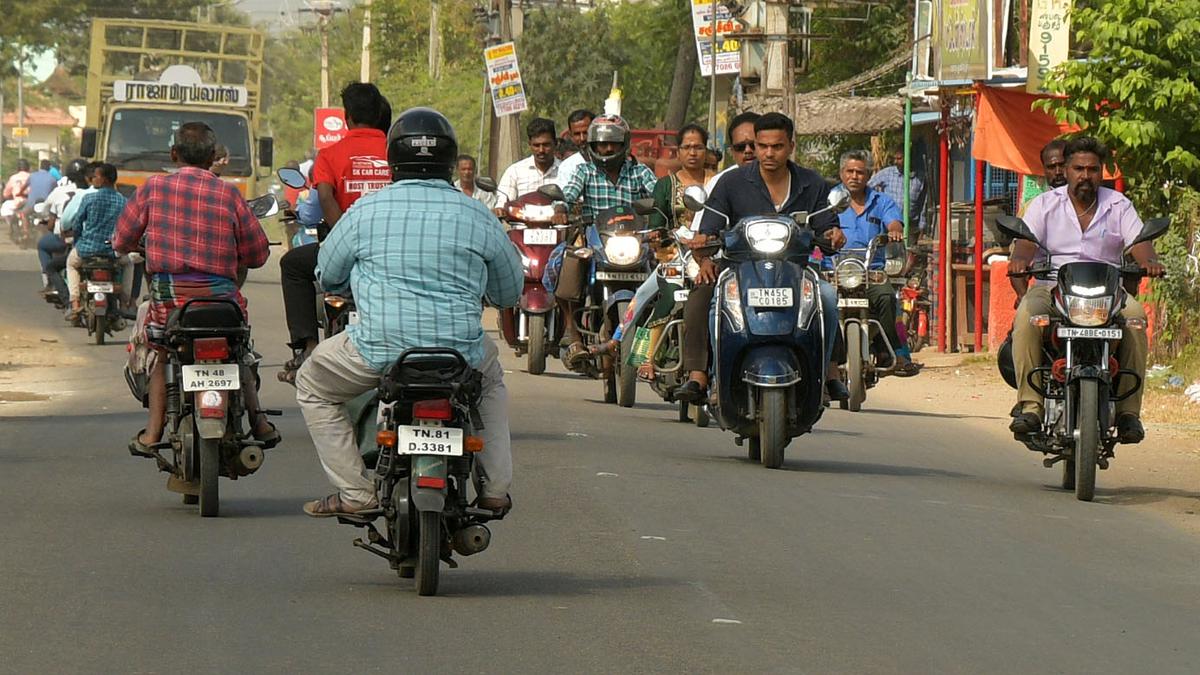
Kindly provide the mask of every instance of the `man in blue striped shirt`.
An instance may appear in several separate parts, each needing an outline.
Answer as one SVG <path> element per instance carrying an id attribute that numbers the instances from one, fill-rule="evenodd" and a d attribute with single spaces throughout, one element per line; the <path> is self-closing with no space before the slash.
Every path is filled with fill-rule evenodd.
<path id="1" fill-rule="evenodd" d="M 317 276 L 328 291 L 352 288 L 360 318 L 359 323 L 318 345 L 296 374 L 297 398 L 326 473 L 338 492 L 305 505 L 305 512 L 317 518 L 349 514 L 377 507 L 374 483 L 361 458 L 351 424 L 341 405 L 378 386 L 380 376 L 405 350 L 416 347 L 454 348 L 483 374 L 483 395 L 479 406 L 485 450 L 477 456 L 484 474 L 477 506 L 498 512 L 508 509 L 512 469 L 506 394 L 496 346 L 485 336 L 480 322 L 484 300 L 501 307 L 517 304 L 525 277 L 519 255 L 488 207 L 456 190 L 450 182 L 458 147 L 452 127 L 441 114 L 423 107 L 401 113 L 388 135 L 388 160 L 394 183 L 355 202 L 320 247 Z"/>

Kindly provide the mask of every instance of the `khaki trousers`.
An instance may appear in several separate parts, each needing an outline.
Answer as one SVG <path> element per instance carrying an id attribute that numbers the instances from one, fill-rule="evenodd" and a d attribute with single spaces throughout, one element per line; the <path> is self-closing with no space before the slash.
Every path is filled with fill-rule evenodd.
<path id="1" fill-rule="evenodd" d="M 78 306 L 80 302 L 80 293 L 82 260 L 73 247 L 67 257 L 66 271 L 68 291 L 70 298 L 71 306 Z M 118 257 L 118 263 L 121 269 L 120 296 L 123 307 L 131 307 L 130 301 L 134 272 L 134 265 L 127 254 Z"/>
<path id="2" fill-rule="evenodd" d="M 1042 403 L 1042 399 L 1028 383 L 1028 375 L 1037 367 L 1042 366 L 1043 329 L 1029 323 L 1032 316 L 1056 314 L 1051 293 L 1052 286 L 1032 286 L 1022 299 L 1015 316 L 1013 330 L 1013 357 L 1018 383 L 1018 403 Z M 1144 378 L 1148 359 L 1148 342 L 1145 330 L 1126 327 L 1124 336 L 1115 355 L 1121 368 L 1132 370 Z M 1142 402 L 1142 388 L 1124 401 L 1116 402 L 1116 414 L 1127 413 L 1139 414 Z M 1127 295 L 1121 315 L 1127 319 L 1145 319 L 1146 315 L 1143 306 L 1136 298 Z M 1126 393 L 1133 385 L 1133 380 L 1125 377 L 1119 393 Z"/>
<path id="3" fill-rule="evenodd" d="M 320 343 L 299 369 L 296 379 L 297 399 L 324 470 L 344 501 L 356 506 L 365 505 L 375 498 L 374 480 L 364 465 L 355 437 L 355 430 L 342 405 L 379 385 L 380 374 L 363 360 L 347 333 L 343 332 Z M 483 375 L 483 392 L 478 411 L 485 426 L 481 431 L 485 449 L 478 456 L 483 497 L 503 497 L 508 494 L 512 479 L 511 443 L 508 420 L 508 399 L 497 349 L 491 339 L 484 337 L 484 360 L 478 368 Z"/>

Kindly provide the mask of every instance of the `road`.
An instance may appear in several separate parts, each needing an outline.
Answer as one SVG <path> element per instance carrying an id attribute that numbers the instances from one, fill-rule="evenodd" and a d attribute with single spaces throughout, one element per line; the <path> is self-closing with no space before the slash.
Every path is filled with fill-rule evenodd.
<path id="1" fill-rule="evenodd" d="M 91 346 L 38 299 L 34 257 L 0 248 L 0 333 L 24 330 L 79 362 L 67 368 L 0 368 L 0 390 L 48 394 L 48 400 L 0 404 L 0 672 L 262 672 L 796 672 L 829 673 L 1200 672 L 1200 540 L 1149 512 L 1110 503 L 1082 504 L 1051 486 L 1053 475 L 1003 434 L 1003 420 L 905 414 L 903 381 L 889 380 L 872 392 L 864 413 L 829 412 L 815 433 L 792 442 L 784 471 L 749 464 L 728 433 L 673 422 L 674 411 L 643 388 L 632 411 L 601 404 L 599 383 L 564 374 L 556 361 L 546 376 L 532 377 L 502 349 L 513 406 L 516 510 L 494 530 L 492 549 L 443 572 L 440 597 L 421 598 L 382 561 L 349 545 L 360 531 L 302 515 L 301 502 L 330 492 L 289 388 L 274 381 L 274 370 L 286 356 L 275 258 L 247 284 L 256 342 L 267 359 L 263 401 L 286 412 L 279 424 L 285 440 L 255 476 L 222 484 L 222 518 L 203 519 L 164 488 L 165 476 L 124 449 L 145 418 L 120 377 L 124 345 Z"/>

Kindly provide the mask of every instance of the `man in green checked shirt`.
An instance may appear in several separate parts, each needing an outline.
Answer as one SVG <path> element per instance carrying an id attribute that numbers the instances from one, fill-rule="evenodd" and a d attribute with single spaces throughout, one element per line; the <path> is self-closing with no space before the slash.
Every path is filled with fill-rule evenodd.
<path id="1" fill-rule="evenodd" d="M 603 210 L 619 206 L 627 206 L 635 200 L 652 196 L 658 179 L 651 170 L 630 155 L 631 135 L 627 122 L 618 115 L 602 115 L 591 122 L 588 130 L 587 143 L 592 161 L 581 165 L 573 174 L 563 189 L 566 204 L 574 204 L 578 199 L 583 199 L 582 214 L 588 222 Z M 560 313 L 564 318 L 564 330 L 566 338 L 570 343 L 564 364 L 570 367 L 588 356 L 575 321 L 576 302 L 558 298 Z M 566 247 L 565 243 L 559 245 L 551 255 L 543 281 L 549 291 L 555 291 Z M 560 224 L 566 223 L 566 212 L 561 210 L 555 221 Z"/>

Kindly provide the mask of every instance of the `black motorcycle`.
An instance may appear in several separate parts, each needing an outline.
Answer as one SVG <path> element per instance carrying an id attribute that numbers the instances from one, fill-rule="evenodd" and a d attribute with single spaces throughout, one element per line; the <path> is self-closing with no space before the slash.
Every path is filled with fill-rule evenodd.
<path id="1" fill-rule="evenodd" d="M 339 522 L 367 529 L 367 542 L 357 538 L 353 544 L 387 560 L 402 578 L 414 578 L 419 596 L 429 596 L 437 593 L 441 561 L 457 568 L 452 553 L 468 556 L 484 551 L 490 543 L 491 535 L 486 523 L 505 514 L 473 507 L 468 492 L 473 478 L 477 494 L 483 478 L 475 464 L 475 454 L 484 450 L 483 439 L 477 435 L 483 424 L 478 411 L 482 388 L 482 374 L 470 367 L 460 352 L 445 348 L 417 348 L 404 351 L 382 377 L 377 390 L 347 404 L 368 467 L 373 466 L 379 509 L 338 517 Z M 375 528 L 374 521 L 382 516 L 385 522 L 384 533 Z"/>
<path id="2" fill-rule="evenodd" d="M 1107 469 L 1117 442 L 1114 404 L 1134 394 L 1143 384 L 1141 374 L 1122 367 L 1112 355 L 1126 330 L 1145 330 L 1146 324 L 1136 325 L 1120 316 L 1127 297 L 1126 281 L 1135 286 L 1146 271 L 1136 265 L 1115 266 L 1102 262 L 1070 262 L 1054 270 L 1048 261 L 1053 254 L 1047 251 L 1047 261 L 1016 275 L 1054 281 L 1055 314 L 1035 316 L 1031 320 L 1045 331 L 1043 363 L 1028 375 L 1028 382 L 1045 400 L 1042 430 L 1019 439 L 1031 450 L 1047 455 L 1043 462 L 1047 469 L 1062 461 L 1061 487 L 1074 490 L 1078 500 L 1091 501 L 1094 496 L 1096 468 Z M 1020 218 L 1000 216 L 996 225 L 1009 236 L 1043 246 Z M 1169 219 L 1150 219 L 1132 245 L 1153 240 L 1167 233 Z M 1007 383 L 1017 389 L 1010 338 L 999 354 L 999 367 Z"/>
<path id="3" fill-rule="evenodd" d="M 122 283 L 128 283 L 129 280 L 119 279 L 119 268 L 117 259 L 111 256 L 97 256 L 82 258 L 80 272 L 80 296 L 82 300 L 80 319 L 96 345 L 103 345 L 107 335 L 113 334 L 123 328 L 125 323 L 120 311 L 119 298 Z"/>

